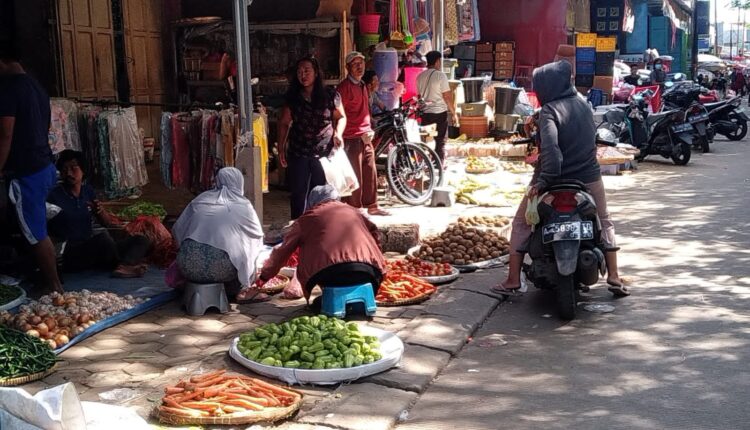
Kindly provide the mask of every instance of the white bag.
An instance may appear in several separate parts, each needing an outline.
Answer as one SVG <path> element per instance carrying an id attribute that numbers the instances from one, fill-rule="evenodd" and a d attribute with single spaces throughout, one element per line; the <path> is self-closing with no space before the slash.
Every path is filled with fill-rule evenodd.
<path id="1" fill-rule="evenodd" d="M 341 197 L 350 196 L 353 191 L 357 190 L 360 186 L 356 175 L 344 150 L 335 148 L 328 157 L 321 157 L 319 160 L 324 171 L 327 182 L 336 189 Z"/>

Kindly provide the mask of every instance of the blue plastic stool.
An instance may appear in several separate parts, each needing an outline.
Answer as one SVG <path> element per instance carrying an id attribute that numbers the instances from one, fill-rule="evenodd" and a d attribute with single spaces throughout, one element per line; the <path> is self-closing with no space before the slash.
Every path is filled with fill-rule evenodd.
<path id="1" fill-rule="evenodd" d="M 352 286 L 342 286 L 323 288 L 321 311 L 324 315 L 340 318 L 344 318 L 346 314 L 346 306 L 359 303 L 363 305 L 366 316 L 371 316 L 375 314 L 377 308 L 372 285 L 368 283 Z"/>

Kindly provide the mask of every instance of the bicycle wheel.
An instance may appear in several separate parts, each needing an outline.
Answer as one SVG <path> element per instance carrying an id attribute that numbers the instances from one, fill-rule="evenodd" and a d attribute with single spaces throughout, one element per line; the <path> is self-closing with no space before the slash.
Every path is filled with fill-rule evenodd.
<path id="1" fill-rule="evenodd" d="M 429 156 L 420 146 L 410 143 L 398 144 L 389 154 L 386 165 L 386 176 L 392 192 L 405 203 L 412 205 L 421 205 L 429 199 L 436 184 L 436 176 Z"/>
<path id="2" fill-rule="evenodd" d="M 436 182 L 436 186 L 442 186 L 444 181 L 444 175 L 443 166 L 439 156 L 436 151 L 427 145 L 423 143 L 416 144 L 425 151 L 429 157 L 437 178 Z"/>

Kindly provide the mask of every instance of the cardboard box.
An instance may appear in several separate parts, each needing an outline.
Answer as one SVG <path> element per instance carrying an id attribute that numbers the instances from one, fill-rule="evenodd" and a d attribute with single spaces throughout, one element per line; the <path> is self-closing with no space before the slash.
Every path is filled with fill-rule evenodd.
<path id="1" fill-rule="evenodd" d="M 592 88 L 596 88 L 601 90 L 608 96 L 612 94 L 613 86 L 613 76 L 594 76 Z"/>
<path id="2" fill-rule="evenodd" d="M 493 51 L 493 44 L 489 42 L 485 42 L 483 43 L 477 43 L 476 46 L 476 52 L 477 54 L 482 53 L 490 53 L 490 55 Z"/>
<path id="3" fill-rule="evenodd" d="M 493 54 L 491 52 L 487 53 L 483 53 L 477 52 L 476 57 L 476 61 L 479 62 L 491 62 L 495 59 L 494 58 Z"/>
<path id="4" fill-rule="evenodd" d="M 495 69 L 494 75 L 494 79 L 501 80 L 508 79 L 512 79 L 513 77 L 513 69 L 511 68 L 506 68 L 502 69 Z"/>
<path id="5" fill-rule="evenodd" d="M 494 63 L 490 62 L 483 62 L 477 61 L 476 63 L 476 67 L 475 71 L 478 72 L 492 72 L 494 69 Z"/>
<path id="6" fill-rule="evenodd" d="M 578 33 L 576 36 L 576 45 L 579 47 L 585 47 L 592 48 L 596 47 L 597 35 L 596 33 Z"/>
<path id="7" fill-rule="evenodd" d="M 513 52 L 514 50 L 514 42 L 499 42 L 495 44 L 495 51 L 498 52 Z"/>
<path id="8" fill-rule="evenodd" d="M 502 51 L 500 52 L 496 52 L 495 55 L 495 60 L 498 61 L 513 61 L 514 59 L 514 52 L 512 51 Z"/>
<path id="9" fill-rule="evenodd" d="M 512 60 L 509 61 L 505 60 L 506 61 L 495 61 L 494 65 L 495 69 L 508 69 L 508 68 L 512 69 L 514 64 Z"/>

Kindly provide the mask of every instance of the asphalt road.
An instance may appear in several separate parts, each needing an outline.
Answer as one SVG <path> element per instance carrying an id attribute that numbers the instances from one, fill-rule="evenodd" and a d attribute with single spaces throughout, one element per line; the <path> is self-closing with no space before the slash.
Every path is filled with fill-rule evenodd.
<path id="1" fill-rule="evenodd" d="M 682 168 L 658 157 L 642 163 L 640 171 L 627 177 L 607 178 L 609 202 L 617 227 L 622 273 L 637 277 L 632 297 L 614 300 L 603 285 L 593 288 L 582 300 L 614 305 L 612 313 L 590 313 L 579 307 L 579 318 L 567 324 L 556 318 L 552 296 L 534 289 L 521 298 L 501 304 L 475 336 L 416 403 L 398 429 L 750 429 L 750 367 L 750 316 L 748 301 L 750 291 L 750 139 L 736 144 L 717 138 L 711 154 L 694 153 L 691 162 Z"/>

